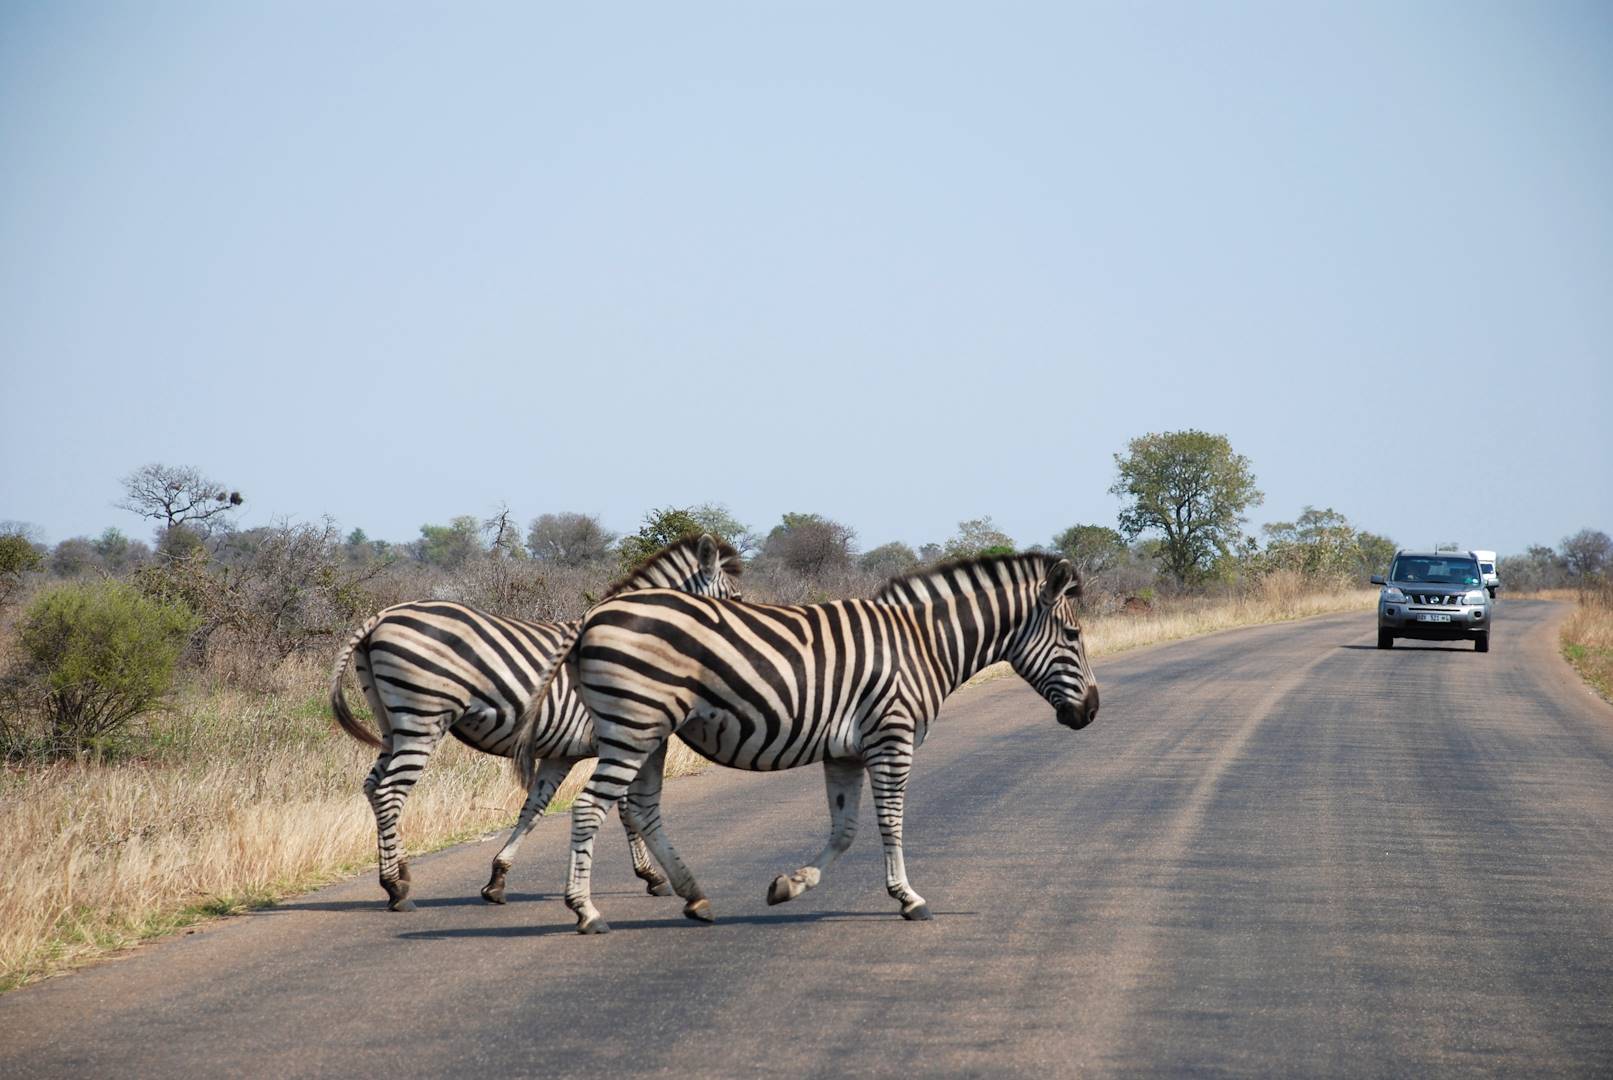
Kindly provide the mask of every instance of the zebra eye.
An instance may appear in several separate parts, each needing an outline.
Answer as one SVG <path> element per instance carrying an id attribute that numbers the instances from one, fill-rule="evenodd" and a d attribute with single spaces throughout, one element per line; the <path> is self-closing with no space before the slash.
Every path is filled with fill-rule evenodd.
<path id="1" fill-rule="evenodd" d="M 1080 639 L 1080 629 L 1078 626 L 1064 627 L 1064 635 L 1065 639 L 1073 643 L 1078 643 Z"/>

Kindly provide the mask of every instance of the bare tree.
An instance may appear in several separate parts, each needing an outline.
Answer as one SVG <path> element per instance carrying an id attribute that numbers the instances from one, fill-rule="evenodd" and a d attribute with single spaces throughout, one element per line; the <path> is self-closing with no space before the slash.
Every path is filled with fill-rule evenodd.
<path id="1" fill-rule="evenodd" d="M 239 492 L 226 489 L 191 467 L 151 463 L 137 470 L 124 479 L 125 497 L 117 506 L 158 522 L 163 532 L 182 527 L 204 538 L 211 535 L 244 500 Z"/>
<path id="2" fill-rule="evenodd" d="M 851 565 L 855 532 L 848 526 L 813 513 L 785 513 L 780 524 L 770 532 L 763 546 L 763 553 L 767 559 L 777 561 L 795 573 L 811 578 L 818 578 L 831 571 L 845 569 Z"/>
<path id="3" fill-rule="evenodd" d="M 482 535 L 487 538 L 488 552 L 496 558 L 526 558 L 526 552 L 521 543 L 518 527 L 513 520 L 511 512 L 506 504 L 501 503 L 496 514 L 482 522 Z"/>
<path id="4" fill-rule="evenodd" d="M 545 513 L 531 521 L 527 539 L 527 547 L 533 558 L 546 563 L 570 567 L 579 566 L 604 559 L 617 537 L 602 526 L 597 516 L 574 512 Z"/>
<path id="5" fill-rule="evenodd" d="M 1563 540 L 1559 548 L 1563 563 L 1571 576 L 1579 585 L 1583 586 L 1613 567 L 1613 539 L 1599 530 L 1584 529 Z"/>

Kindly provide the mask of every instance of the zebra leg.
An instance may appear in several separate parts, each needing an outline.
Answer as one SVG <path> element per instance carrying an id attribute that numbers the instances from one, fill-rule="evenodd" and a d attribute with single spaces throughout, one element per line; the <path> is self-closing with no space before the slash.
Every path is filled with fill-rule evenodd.
<path id="1" fill-rule="evenodd" d="M 691 873 L 673 848 L 663 827 L 660 809 L 660 800 L 667 749 L 664 742 L 647 760 L 631 784 L 619 808 L 623 820 L 630 832 L 636 832 L 670 876 L 670 888 L 686 899 L 685 916 L 696 921 L 711 922 L 715 919 L 709 903 Z"/>
<path id="2" fill-rule="evenodd" d="M 410 879 L 407 864 L 402 855 L 398 824 L 409 793 L 447 727 L 438 718 L 420 718 L 427 726 L 419 730 L 393 726 L 387 751 L 380 757 L 364 786 L 377 819 L 380 884 L 389 896 L 389 909 L 396 911 L 413 911 L 416 905 L 408 898 Z"/>
<path id="3" fill-rule="evenodd" d="M 645 882 L 647 894 L 657 896 L 665 896 L 672 895 L 673 891 L 668 879 L 653 862 L 641 835 L 622 817 L 622 823 L 627 836 L 635 875 Z"/>
<path id="4" fill-rule="evenodd" d="M 577 759 L 565 758 L 542 759 L 542 761 L 512 833 L 493 861 L 490 879 L 481 891 L 481 897 L 489 903 L 505 904 L 505 878 L 520 844 L 546 810 L 556 791 Z"/>
<path id="5" fill-rule="evenodd" d="M 767 892 L 768 905 L 776 905 L 794 899 L 819 884 L 822 874 L 852 845 L 858 822 L 859 807 L 865 769 L 861 761 L 853 759 L 828 759 L 824 762 L 826 790 L 831 818 L 831 831 L 828 843 L 813 862 L 790 874 L 777 877 Z"/>
<path id="6" fill-rule="evenodd" d="M 869 770 L 884 847 L 888 893 L 901 904 L 901 913 L 907 920 L 922 921 L 932 918 L 926 902 L 910 885 L 906 874 L 902 848 L 903 816 L 906 783 L 911 769 L 911 747 L 891 747 L 896 752 L 869 762 Z"/>
<path id="7" fill-rule="evenodd" d="M 591 900 L 591 874 L 594 841 L 600 826 L 610 811 L 621 799 L 646 762 L 665 741 L 668 733 L 664 728 L 661 732 L 644 731 L 643 736 L 654 741 L 647 747 L 611 744 L 608 756 L 601 756 L 588 783 L 579 795 L 572 809 L 571 853 L 565 901 L 576 916 L 578 933 L 588 934 L 608 932 L 609 926 Z M 640 830 L 651 850 L 656 852 L 656 843 Z M 672 879 L 675 888 L 679 883 L 675 870 Z M 692 900 L 681 887 L 679 893 Z M 628 825 L 635 825 L 629 812 Z"/>

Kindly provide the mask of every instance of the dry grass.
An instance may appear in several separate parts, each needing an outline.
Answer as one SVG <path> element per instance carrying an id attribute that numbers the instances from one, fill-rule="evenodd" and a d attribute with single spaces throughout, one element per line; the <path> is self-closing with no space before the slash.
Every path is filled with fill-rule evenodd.
<path id="1" fill-rule="evenodd" d="M 1162 603 L 1149 613 L 1092 615 L 1082 620 L 1089 659 L 1232 628 L 1267 624 L 1345 611 L 1373 611 L 1379 591 L 1341 586 L 1323 590 L 1298 575 L 1284 572 L 1271 574 L 1250 592 L 1231 598 L 1187 598 Z M 969 686 L 1011 675 L 1013 671 L 1004 663 L 991 666 L 971 680 Z"/>
<path id="2" fill-rule="evenodd" d="M 359 788 L 374 754 L 334 729 L 325 712 L 323 675 L 311 667 L 282 673 L 276 692 L 248 694 L 218 686 L 192 685 L 149 733 L 152 752 L 142 760 L 108 764 L 69 763 L 46 768 L 7 769 L 0 777 L 0 991 L 214 915 L 239 911 L 337 879 L 374 862 L 374 820 Z M 504 763 L 449 740 L 435 756 L 408 803 L 403 824 L 407 848 L 416 854 L 511 825 L 523 798 Z M 696 770 L 703 762 L 680 744 L 667 765 L 671 776 Z M 568 803 L 587 776 L 580 765 L 560 793 Z"/>
<path id="3" fill-rule="evenodd" d="M 1601 589 L 1578 594 L 1576 606 L 1562 627 L 1561 638 L 1563 654 L 1590 686 L 1605 699 L 1613 703 L 1613 586 L 1605 586 Z"/>

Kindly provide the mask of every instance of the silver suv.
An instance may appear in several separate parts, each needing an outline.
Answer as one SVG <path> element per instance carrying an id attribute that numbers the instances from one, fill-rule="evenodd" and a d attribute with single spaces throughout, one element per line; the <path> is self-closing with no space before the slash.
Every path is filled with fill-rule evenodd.
<path id="1" fill-rule="evenodd" d="M 1378 649 L 1391 649 L 1396 637 L 1435 640 L 1473 640 L 1477 652 L 1489 651 L 1492 606 L 1478 558 L 1471 552 L 1429 552 L 1397 551 L 1388 576 L 1372 576 L 1371 583 L 1383 586 L 1378 607 Z"/>

